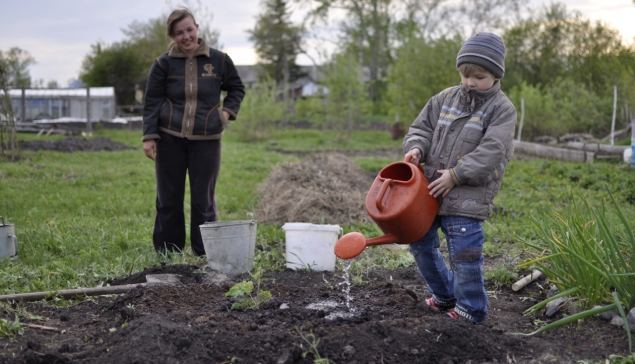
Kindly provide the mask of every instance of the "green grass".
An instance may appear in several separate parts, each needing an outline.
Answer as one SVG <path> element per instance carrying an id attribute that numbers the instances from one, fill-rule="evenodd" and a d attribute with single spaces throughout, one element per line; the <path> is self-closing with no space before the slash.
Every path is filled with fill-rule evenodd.
<path id="1" fill-rule="evenodd" d="M 96 130 L 93 137 L 104 136 L 137 148 L 129 151 L 65 153 L 46 151 L 21 151 L 22 160 L 15 162 L 0 162 L 0 214 L 6 222 L 14 224 L 19 243 L 19 259 L 0 261 L 0 294 L 98 286 L 113 278 L 130 274 L 166 260 L 154 252 L 151 240 L 154 212 L 155 186 L 153 163 L 143 155 L 139 131 Z M 511 161 L 501 191 L 494 203 L 505 212 L 494 216 L 484 224 L 488 249 L 492 254 L 502 251 L 516 256 L 524 249 L 519 242 L 534 236 L 531 217 L 541 213 L 558 211 L 564 214 L 573 207 L 572 197 L 582 193 L 595 206 L 608 197 L 605 186 L 613 192 L 628 221 L 635 221 L 635 192 L 626 188 L 629 180 L 635 180 L 635 169 L 611 163 L 578 164 L 547 161 Z M 259 199 L 256 186 L 282 161 L 297 161 L 314 151 L 363 150 L 365 155 L 352 158 L 366 171 L 376 172 L 389 163 L 394 162 L 381 153 L 374 157 L 372 151 L 391 149 L 401 152 L 401 141 L 392 141 L 388 132 L 356 132 L 350 141 L 341 140 L 331 131 L 301 130 L 278 130 L 271 140 L 255 143 L 244 143 L 236 140 L 230 131 L 223 140 L 222 166 L 217 189 L 217 202 L 220 220 L 240 220 L 253 218 Z M 258 224 L 256 263 L 267 269 L 284 269 L 284 234 L 280 226 Z M 379 267 L 408 266 L 414 264 L 406 251 L 380 252 L 385 250 L 368 249 L 368 257 L 358 261 L 357 274 Z M 381 231 L 373 224 L 343 225 L 344 232 L 359 231 L 369 237 L 380 235 Z M 188 250 L 181 255 L 167 262 L 204 262 L 203 258 L 194 257 Z M 60 136 L 40 137 L 25 133 L 20 139 L 54 139 Z M 186 213 L 189 209 L 189 202 L 186 198 Z"/>

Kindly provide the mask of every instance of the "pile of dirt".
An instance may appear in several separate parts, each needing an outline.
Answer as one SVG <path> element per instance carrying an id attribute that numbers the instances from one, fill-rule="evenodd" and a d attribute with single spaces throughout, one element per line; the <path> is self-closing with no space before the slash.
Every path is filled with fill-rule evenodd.
<path id="1" fill-rule="evenodd" d="M 88 138 L 68 137 L 67 138 L 53 141 L 49 140 L 39 140 L 19 141 L 19 146 L 20 150 L 29 150 L 33 151 L 46 150 L 65 152 L 96 151 L 113 151 L 136 149 L 122 143 L 117 142 L 105 137 Z"/>
<path id="2" fill-rule="evenodd" d="M 203 266 L 173 265 L 156 267 L 116 282 L 123 283 L 137 282 L 143 274 L 165 272 L 181 274 L 183 278 L 180 284 L 137 288 L 119 296 L 91 298 L 70 307 L 58 307 L 46 302 L 17 303 L 0 311 L 0 318 L 13 322 L 15 312 L 21 312 L 21 325 L 31 325 L 24 333 L 13 338 L 0 337 L 0 363 L 120 363 L 314 363 L 320 357 L 324 363 L 437 363 L 445 364 L 482 363 L 573 363 L 583 359 L 606 360 L 610 354 L 628 355 L 628 343 L 625 332 L 595 317 L 529 337 L 515 335 L 530 332 L 550 321 L 542 315 L 524 316 L 522 312 L 547 296 L 541 287 L 548 285 L 543 281 L 533 283 L 517 293 L 508 288 L 496 289 L 490 286 L 489 316 L 483 325 L 448 318 L 427 308 L 424 301 L 429 295 L 416 268 L 371 271 L 362 277 L 365 283 L 351 286 L 353 312 L 346 307 L 346 296 L 342 289 L 342 272 L 292 271 L 266 272 L 260 289 L 271 292 L 273 299 L 254 310 L 230 310 L 235 299 L 225 295 L 234 284 L 251 278 L 247 275 L 229 276 L 209 271 Z"/>
<path id="3" fill-rule="evenodd" d="M 369 220 L 364 207 L 366 194 L 373 181 L 371 177 L 351 160 L 343 155 L 334 153 L 316 155 L 297 163 L 283 163 L 277 166 L 272 172 L 261 184 L 258 190 L 262 196 L 257 212 L 257 220 L 264 223 L 276 223 L 281 225 L 287 222 L 305 222 L 319 224 L 346 224 Z"/>

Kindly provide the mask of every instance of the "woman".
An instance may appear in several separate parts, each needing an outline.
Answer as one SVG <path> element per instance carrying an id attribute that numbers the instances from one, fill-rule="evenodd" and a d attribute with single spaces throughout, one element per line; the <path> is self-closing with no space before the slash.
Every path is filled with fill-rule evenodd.
<path id="1" fill-rule="evenodd" d="M 154 248 L 161 253 L 180 252 L 184 250 L 186 233 L 185 226 L 184 203 L 186 172 L 189 177 L 191 202 L 190 234 L 192 251 L 197 255 L 204 255 L 205 251 L 199 227 L 203 223 L 217 220 L 214 192 L 221 162 L 221 138 L 228 121 L 235 120 L 245 94 L 243 84 L 231 59 L 225 53 L 209 47 L 204 40 L 198 37 L 198 26 L 192 13 L 187 8 L 178 8 L 169 15 L 167 23 L 167 34 L 172 40 L 166 53 L 158 57 L 152 65 L 146 89 L 146 97 L 143 112 L 143 144 L 145 156 L 155 161 L 157 186 L 155 223 L 153 235 Z M 227 92 L 221 106 L 221 91 Z"/>

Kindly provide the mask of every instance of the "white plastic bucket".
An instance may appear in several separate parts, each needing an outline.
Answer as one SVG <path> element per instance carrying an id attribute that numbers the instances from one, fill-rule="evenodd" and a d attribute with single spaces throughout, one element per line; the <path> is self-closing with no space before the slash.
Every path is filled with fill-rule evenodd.
<path id="1" fill-rule="evenodd" d="M 209 266 L 213 270 L 228 274 L 237 274 L 249 272 L 253 267 L 257 224 L 255 220 L 243 220 L 241 221 L 224 221 L 210 222 L 200 225 L 200 229 Z"/>
<path id="2" fill-rule="evenodd" d="M 339 225 L 319 225 L 308 223 L 286 223 L 281 227 L 285 231 L 286 247 L 286 254 L 287 268 L 294 269 L 304 269 L 309 268 L 316 271 L 334 271 L 335 267 L 336 257 L 334 253 L 334 246 L 342 232 L 342 230 Z"/>

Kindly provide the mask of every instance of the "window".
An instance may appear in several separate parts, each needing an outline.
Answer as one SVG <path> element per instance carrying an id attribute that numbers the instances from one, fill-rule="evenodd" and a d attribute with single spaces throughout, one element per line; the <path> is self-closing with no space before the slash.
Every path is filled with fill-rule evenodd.
<path id="1" fill-rule="evenodd" d="M 61 108 L 62 100 L 51 100 L 51 117 L 54 119 L 60 118 L 61 116 Z"/>
<path id="2" fill-rule="evenodd" d="M 109 100 L 103 100 L 102 103 L 102 112 L 101 119 L 103 119 L 107 120 L 111 119 L 111 101 Z"/>

